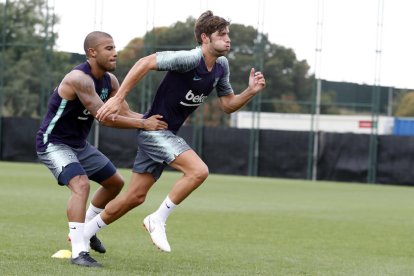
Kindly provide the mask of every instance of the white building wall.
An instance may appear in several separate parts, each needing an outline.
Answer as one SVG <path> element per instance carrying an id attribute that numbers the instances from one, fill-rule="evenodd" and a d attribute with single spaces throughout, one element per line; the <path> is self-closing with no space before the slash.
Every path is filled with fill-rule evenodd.
<path id="1" fill-rule="evenodd" d="M 318 116 L 314 116 L 315 119 L 319 117 L 318 123 L 315 121 L 314 130 L 319 129 L 319 131 L 328 132 L 338 132 L 345 133 L 345 132 L 371 134 L 372 117 L 368 115 L 320 115 Z M 265 112 L 255 114 L 258 115 L 259 129 L 266 129 L 285 130 L 294 131 L 311 131 L 312 127 L 312 115 L 308 114 L 269 113 Z M 252 128 L 252 113 L 245 111 L 231 113 L 231 127 L 242 128 Z M 392 134 L 394 122 L 394 118 L 386 116 L 378 116 L 378 134 Z"/>

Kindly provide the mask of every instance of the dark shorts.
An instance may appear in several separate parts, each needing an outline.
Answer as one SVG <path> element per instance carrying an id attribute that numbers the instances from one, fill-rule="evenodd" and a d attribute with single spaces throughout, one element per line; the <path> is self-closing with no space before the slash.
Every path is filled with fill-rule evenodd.
<path id="1" fill-rule="evenodd" d="M 186 151 L 191 149 L 184 139 L 167 130 L 157 131 L 151 131 L 137 130 L 137 142 L 138 148 L 136 158 L 133 167 L 133 171 L 139 173 L 151 173 L 156 180 L 160 177 L 165 167 L 176 159 L 177 156 Z"/>
<path id="2" fill-rule="evenodd" d="M 108 158 L 93 146 L 88 143 L 84 147 L 78 149 L 62 144 L 49 144 L 45 152 L 37 152 L 38 157 L 41 162 L 47 166 L 57 180 L 60 185 L 67 185 L 74 176 L 83 175 L 87 175 L 88 178 L 99 183 L 107 179 L 116 173 L 116 168 Z"/>

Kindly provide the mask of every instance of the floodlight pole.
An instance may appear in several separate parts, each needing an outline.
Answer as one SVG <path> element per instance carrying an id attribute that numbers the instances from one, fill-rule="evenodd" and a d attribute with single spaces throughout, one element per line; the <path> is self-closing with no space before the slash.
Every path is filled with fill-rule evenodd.
<path id="1" fill-rule="evenodd" d="M 98 30 L 102 30 L 103 22 L 104 0 L 95 0 L 94 5 L 94 29 Z M 99 16 L 97 13 L 99 9 Z"/>
<path id="2" fill-rule="evenodd" d="M 104 1 L 102 0 L 95 0 L 94 5 L 94 29 L 97 30 L 102 30 L 103 21 Z M 100 128 L 100 124 L 96 119 L 94 123 L 94 124 L 93 145 L 97 148 L 99 148 Z M 100 13 L 98 15 L 98 9 Z"/>
<path id="3" fill-rule="evenodd" d="M 388 99 L 387 114 L 388 116 L 392 116 L 393 110 L 393 87 L 389 87 L 388 92 Z"/>
<path id="4" fill-rule="evenodd" d="M 3 12 L 2 32 L 1 47 L 0 68 L 0 122 L 0 160 L 2 156 L 3 146 L 2 148 L 3 134 L 3 130 L 2 132 L 3 124 L 3 105 L 4 83 L 4 78 L 5 58 L 6 40 L 6 36 L 5 34 L 6 30 L 7 16 L 8 0 L 6 0 Z"/>
<path id="5" fill-rule="evenodd" d="M 258 176 L 259 172 L 260 142 L 260 125 L 261 101 L 261 97 L 262 93 L 260 93 L 254 97 L 252 101 L 252 125 L 250 131 L 249 155 L 248 170 L 248 176 Z M 264 64 L 264 36 L 263 32 L 264 26 L 264 15 L 265 5 L 264 1 L 259 0 L 258 7 L 258 14 L 257 35 L 254 46 L 255 50 L 255 71 L 262 71 Z"/>
<path id="6" fill-rule="evenodd" d="M 317 180 L 318 151 L 319 139 L 319 125 L 320 113 L 321 91 L 322 87 L 321 74 L 322 45 L 323 30 L 324 10 L 324 0 L 318 0 L 318 15 L 317 19 L 315 57 L 315 70 L 316 88 L 315 103 L 313 113 L 311 117 L 311 128 L 310 132 L 312 135 L 310 138 L 310 145 L 312 149 L 312 155 L 311 157 L 309 151 L 309 158 L 311 165 L 312 169 L 311 174 L 311 178 L 313 181 Z"/>
<path id="7" fill-rule="evenodd" d="M 314 118 L 313 121 L 313 143 L 312 164 L 312 180 L 315 181 L 317 180 L 318 151 L 319 139 L 319 130 L 320 110 L 321 88 L 321 80 L 322 79 L 318 78 L 316 84 L 316 97 L 315 101 L 316 101 Z"/>
<path id="8" fill-rule="evenodd" d="M 367 179 L 369 183 L 376 183 L 378 148 L 378 119 L 379 113 L 380 95 L 381 91 L 380 86 L 381 64 L 382 46 L 383 23 L 384 7 L 384 0 L 378 0 L 377 28 L 376 41 L 375 60 L 375 64 L 374 83 L 372 93 L 372 110 L 371 131 L 369 147 L 369 151 L 368 174 Z"/>

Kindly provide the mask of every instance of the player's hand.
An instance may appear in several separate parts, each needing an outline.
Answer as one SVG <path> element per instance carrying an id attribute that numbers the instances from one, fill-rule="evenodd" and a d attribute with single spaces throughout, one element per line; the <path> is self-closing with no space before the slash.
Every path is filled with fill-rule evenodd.
<path id="1" fill-rule="evenodd" d="M 168 124 L 165 121 L 161 120 L 164 117 L 160 115 L 154 115 L 144 120 L 144 129 L 147 130 L 163 130 L 168 128 Z"/>
<path id="2" fill-rule="evenodd" d="M 108 101 L 104 103 L 104 105 L 99 108 L 97 112 L 96 118 L 100 121 L 105 121 L 105 120 L 109 115 L 113 114 L 117 115 L 120 111 L 121 109 L 121 105 L 124 101 L 124 100 L 115 96 L 108 99 Z"/>
<path id="3" fill-rule="evenodd" d="M 263 89 L 266 85 L 265 79 L 262 73 L 260 72 L 255 72 L 254 68 L 252 68 L 250 72 L 249 81 L 249 88 L 255 92 L 256 93 Z"/>

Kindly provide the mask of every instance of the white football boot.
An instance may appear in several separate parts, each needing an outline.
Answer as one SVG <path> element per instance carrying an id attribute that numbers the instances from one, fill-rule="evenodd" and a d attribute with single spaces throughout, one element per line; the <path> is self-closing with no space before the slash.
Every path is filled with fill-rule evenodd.
<path id="1" fill-rule="evenodd" d="M 143 221 L 143 225 L 147 231 L 148 231 L 153 242 L 161 251 L 167 252 L 171 252 L 171 249 L 166 236 L 165 224 L 157 220 L 152 218 L 149 214 Z"/>

